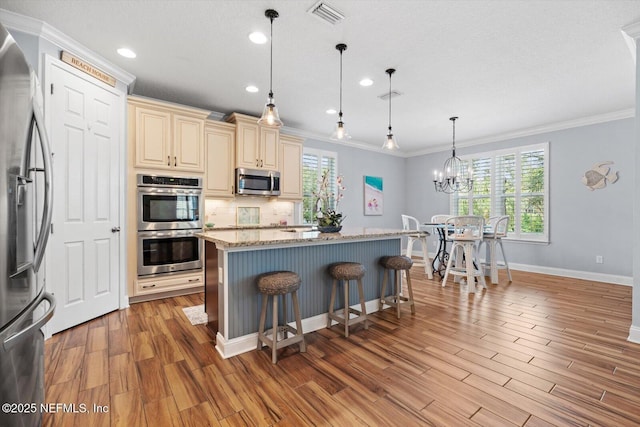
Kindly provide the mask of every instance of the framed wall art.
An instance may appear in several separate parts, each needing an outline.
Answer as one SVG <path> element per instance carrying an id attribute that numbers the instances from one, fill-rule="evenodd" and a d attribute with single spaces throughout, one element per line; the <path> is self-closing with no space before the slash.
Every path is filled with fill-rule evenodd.
<path id="1" fill-rule="evenodd" d="M 364 176 L 364 215 L 382 215 L 384 203 L 383 194 L 383 177 Z"/>

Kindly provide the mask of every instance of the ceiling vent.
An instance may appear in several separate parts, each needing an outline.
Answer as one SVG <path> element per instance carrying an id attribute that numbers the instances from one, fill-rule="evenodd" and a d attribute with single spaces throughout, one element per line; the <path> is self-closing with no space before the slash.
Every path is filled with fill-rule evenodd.
<path id="1" fill-rule="evenodd" d="M 319 1 L 308 10 L 308 12 L 333 25 L 334 25 L 341 21 L 345 18 L 345 15 L 332 6 L 323 1 Z"/>
<path id="2" fill-rule="evenodd" d="M 391 92 L 387 92 L 383 94 L 378 96 L 381 100 L 388 100 L 390 97 L 393 98 L 397 97 L 402 95 L 402 93 L 398 91 L 394 90 L 391 90 Z"/>

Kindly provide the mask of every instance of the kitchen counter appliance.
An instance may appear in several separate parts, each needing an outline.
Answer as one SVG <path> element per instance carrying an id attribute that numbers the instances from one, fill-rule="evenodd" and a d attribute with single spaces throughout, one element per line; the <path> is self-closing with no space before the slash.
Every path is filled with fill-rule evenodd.
<path id="1" fill-rule="evenodd" d="M 273 196 L 280 196 L 280 172 L 276 171 L 242 168 L 236 168 L 236 194 L 240 195 Z"/>
<path id="2" fill-rule="evenodd" d="M 137 275 L 141 277 L 203 269 L 203 242 L 194 235 L 202 231 L 203 223 L 200 213 L 203 209 L 202 178 L 160 176 L 137 174 L 138 232 Z"/>

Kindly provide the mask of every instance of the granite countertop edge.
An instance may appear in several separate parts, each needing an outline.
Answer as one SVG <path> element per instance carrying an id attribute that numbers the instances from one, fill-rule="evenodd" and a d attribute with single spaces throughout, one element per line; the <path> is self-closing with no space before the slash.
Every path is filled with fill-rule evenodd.
<path id="1" fill-rule="evenodd" d="M 259 231 L 269 231 L 268 229 L 273 227 L 256 229 L 215 229 L 196 234 L 197 237 L 223 247 L 234 248 L 241 247 L 262 246 L 296 244 L 309 244 L 323 242 L 346 240 L 373 240 L 377 238 L 391 238 L 411 233 L 408 231 L 397 229 L 365 228 L 357 229 L 347 229 L 340 233 L 321 233 L 316 230 L 312 230 L 307 226 L 305 226 L 305 231 L 291 232 L 291 236 L 285 235 L 286 231 L 278 230 L 273 230 L 273 232 L 278 231 L 283 234 L 275 234 L 265 236 Z M 253 232 L 258 232 L 258 235 L 252 235 L 240 236 L 237 234 L 244 231 Z"/>

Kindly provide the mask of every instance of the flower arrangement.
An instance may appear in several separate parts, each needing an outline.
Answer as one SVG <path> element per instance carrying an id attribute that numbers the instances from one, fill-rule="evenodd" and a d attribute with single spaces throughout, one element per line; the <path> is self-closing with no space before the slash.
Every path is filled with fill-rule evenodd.
<path id="1" fill-rule="evenodd" d="M 326 227 L 328 226 L 339 227 L 346 216 L 343 216 L 341 212 L 337 212 L 336 210 L 340 201 L 344 196 L 344 190 L 346 190 L 343 184 L 343 178 L 340 174 L 336 179 L 337 195 L 333 190 L 330 180 L 329 171 L 325 169 L 321 178 L 318 182 L 318 189 L 312 193 L 316 199 L 316 218 L 320 227 Z M 335 200 L 335 206 L 331 207 L 331 200 Z"/>

